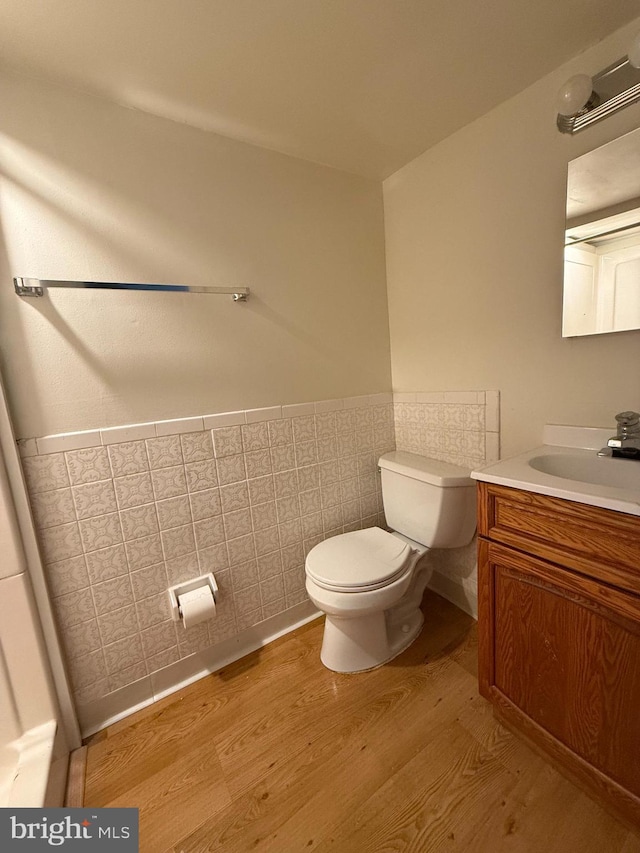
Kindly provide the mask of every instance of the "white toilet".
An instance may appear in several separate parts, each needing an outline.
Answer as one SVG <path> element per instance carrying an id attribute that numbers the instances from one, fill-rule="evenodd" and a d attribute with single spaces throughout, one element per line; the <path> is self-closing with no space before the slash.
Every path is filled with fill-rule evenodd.
<path id="1" fill-rule="evenodd" d="M 392 533 L 375 527 L 339 535 L 319 543 L 308 554 L 305 567 L 307 591 L 311 600 L 326 616 L 321 658 L 326 667 L 337 672 L 358 672 L 376 667 L 398 656 L 419 635 L 423 622 L 420 604 L 428 576 L 417 564 L 428 548 L 460 548 L 471 541 L 476 525 L 475 485 L 466 469 L 407 452 L 395 451 L 383 455 L 379 460 L 385 516 Z"/>

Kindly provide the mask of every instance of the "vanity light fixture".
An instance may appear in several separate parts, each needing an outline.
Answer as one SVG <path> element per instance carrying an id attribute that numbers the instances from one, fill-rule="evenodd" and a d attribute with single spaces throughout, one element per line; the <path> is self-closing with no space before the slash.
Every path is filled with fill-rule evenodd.
<path id="1" fill-rule="evenodd" d="M 585 74 L 575 75 L 565 82 L 558 93 L 557 100 L 558 115 L 557 120 L 558 129 L 562 132 L 572 134 L 612 114 L 618 110 L 640 100 L 640 32 L 630 46 L 628 56 L 620 59 L 591 78 Z"/>

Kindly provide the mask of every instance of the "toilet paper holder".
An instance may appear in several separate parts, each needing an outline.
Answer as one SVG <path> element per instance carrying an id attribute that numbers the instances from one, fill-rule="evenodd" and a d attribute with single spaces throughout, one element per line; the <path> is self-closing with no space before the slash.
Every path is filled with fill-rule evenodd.
<path id="1" fill-rule="evenodd" d="M 179 596 L 203 587 L 210 587 L 214 602 L 218 603 L 218 587 L 215 579 L 213 573 L 209 573 L 191 580 L 172 586 L 168 590 L 171 614 L 171 618 L 178 623 L 181 619 L 181 614 L 179 602 Z"/>

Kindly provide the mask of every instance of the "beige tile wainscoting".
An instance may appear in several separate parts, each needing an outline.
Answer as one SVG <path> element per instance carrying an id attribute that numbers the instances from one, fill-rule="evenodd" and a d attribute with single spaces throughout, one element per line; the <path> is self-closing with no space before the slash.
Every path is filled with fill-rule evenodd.
<path id="1" fill-rule="evenodd" d="M 500 395 L 497 390 L 482 391 L 428 392 L 394 393 L 394 413 L 396 444 L 398 450 L 405 450 L 472 469 L 481 467 L 500 459 Z M 468 613 L 477 616 L 477 573 L 476 544 L 475 539 L 467 547 L 453 550 L 434 550 L 428 554 L 429 587 L 456 604 Z"/>
<path id="2" fill-rule="evenodd" d="M 110 706 L 114 711 L 147 701 L 148 689 L 158 693 L 149 677 L 213 646 L 233 644 L 237 636 L 268 619 L 286 626 L 286 615 L 308 601 L 304 585 L 304 559 L 310 548 L 327 536 L 384 522 L 377 466 L 377 456 L 395 447 L 392 395 L 386 394 L 244 411 L 18 441 L 31 505 L 81 721 L 87 730 L 101 714 L 84 714 L 82 709 L 132 685 L 139 685 Z M 216 618 L 187 630 L 169 619 L 167 587 L 210 571 L 214 572 L 221 592 Z"/>
<path id="3" fill-rule="evenodd" d="M 381 453 L 398 448 L 472 467 L 498 458 L 498 392 L 451 392 L 440 394 L 382 394 L 217 414 L 18 440 L 25 478 L 54 606 L 67 657 L 79 718 L 86 733 L 269 641 L 314 614 L 304 587 L 304 560 L 311 547 L 330 535 L 384 523 L 377 460 Z M 215 619 L 186 630 L 169 619 L 168 586 L 214 571 L 221 592 Z M 430 586 L 475 615 L 475 549 L 429 553 Z"/>
<path id="4" fill-rule="evenodd" d="M 397 393 L 393 394 L 395 430 L 397 449 L 412 452 L 472 469 L 498 461 L 500 453 L 499 440 L 500 424 L 498 391 L 457 391 L 453 392 L 409 393 Z"/>

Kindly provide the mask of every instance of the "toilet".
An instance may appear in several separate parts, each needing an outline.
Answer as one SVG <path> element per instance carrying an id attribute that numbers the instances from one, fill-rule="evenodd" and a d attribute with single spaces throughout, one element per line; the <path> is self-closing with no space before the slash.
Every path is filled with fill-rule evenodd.
<path id="1" fill-rule="evenodd" d="M 428 575 L 419 565 L 420 559 L 430 548 L 460 548 L 471 541 L 476 527 L 475 486 L 467 469 L 407 452 L 395 451 L 384 454 L 379 460 L 385 516 L 391 532 L 375 527 L 337 535 L 318 544 L 308 554 L 305 566 L 307 593 L 317 608 L 326 614 L 320 661 L 330 670 L 346 673 L 368 670 L 390 661 L 410 645 L 420 633 L 424 621 L 420 606 Z"/>

